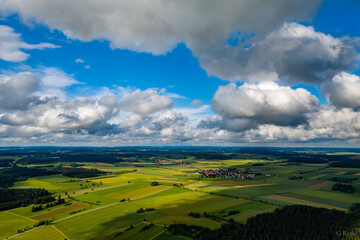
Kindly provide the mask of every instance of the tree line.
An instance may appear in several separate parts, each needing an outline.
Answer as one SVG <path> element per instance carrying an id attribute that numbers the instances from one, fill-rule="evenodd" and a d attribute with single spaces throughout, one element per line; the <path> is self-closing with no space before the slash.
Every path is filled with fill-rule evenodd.
<path id="1" fill-rule="evenodd" d="M 247 220 L 246 224 L 237 223 L 231 219 L 228 224 L 223 224 L 220 229 L 211 230 L 207 228 L 197 226 L 182 224 L 173 224 L 169 226 L 167 230 L 174 235 L 181 235 L 195 239 L 208 240 L 216 240 L 220 239 L 233 240 L 250 240 L 273 239 L 283 240 L 292 239 L 336 239 L 339 231 L 345 231 L 349 232 L 353 231 L 352 224 L 359 219 L 360 213 L 360 204 L 350 207 L 350 214 L 343 211 L 333 210 L 302 205 L 296 205 L 286 206 L 271 213 L 260 214 Z"/>
<path id="2" fill-rule="evenodd" d="M 95 177 L 101 175 L 105 174 L 106 172 L 98 170 L 99 169 L 94 168 L 88 169 L 90 168 L 71 167 L 62 167 L 61 170 L 61 174 L 68 177 L 83 178 Z"/>
<path id="3" fill-rule="evenodd" d="M 50 175 L 57 174 L 60 172 L 56 171 L 51 171 L 44 169 L 38 168 L 34 168 L 20 167 L 15 164 L 13 164 L 13 166 L 9 168 L 6 168 L 0 169 L 0 187 L 10 187 L 17 181 L 23 181 L 31 177 Z"/>
<path id="4" fill-rule="evenodd" d="M 354 189 L 352 185 L 343 184 L 339 183 L 337 183 L 333 185 L 332 188 L 333 191 L 338 191 L 348 193 L 353 193 L 354 191 Z"/>
<path id="5" fill-rule="evenodd" d="M 4 189 L 0 188 L 0 211 L 14 208 L 27 206 L 31 204 L 42 204 L 52 202 L 56 199 L 46 190 L 44 189 L 31 188 L 25 189 Z"/>
<path id="6" fill-rule="evenodd" d="M 44 205 L 44 206 L 40 204 L 41 205 L 36 206 L 36 205 L 33 206 L 31 211 L 33 212 L 40 211 L 44 209 L 45 209 L 65 203 L 65 199 L 62 199 L 60 195 L 59 195 L 56 201 L 52 202 L 49 203 L 49 202 Z"/>

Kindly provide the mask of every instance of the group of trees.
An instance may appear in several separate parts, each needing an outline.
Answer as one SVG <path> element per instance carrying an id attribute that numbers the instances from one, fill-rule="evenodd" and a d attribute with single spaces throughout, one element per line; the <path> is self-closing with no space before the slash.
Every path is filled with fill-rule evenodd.
<path id="1" fill-rule="evenodd" d="M 11 167 L 12 163 L 13 163 L 14 159 L 1 159 L 0 163 L 0 167 L 4 168 L 9 167 Z"/>
<path id="2" fill-rule="evenodd" d="M 260 214 L 247 220 L 246 224 L 237 223 L 232 220 L 228 223 L 222 225 L 220 229 L 211 230 L 207 228 L 196 226 L 181 224 L 173 224 L 168 227 L 168 231 L 174 235 L 180 235 L 196 239 L 210 240 L 214 239 L 225 239 L 230 240 L 235 239 L 239 240 L 244 239 L 250 240 L 263 239 L 277 239 L 281 240 L 290 239 L 335 239 L 337 236 L 337 231 L 352 231 L 352 224 L 360 216 L 360 204 L 356 204 L 350 213 L 346 213 L 342 211 L 319 208 L 301 205 L 296 205 L 286 206 L 271 213 Z"/>
<path id="3" fill-rule="evenodd" d="M 35 205 L 33 206 L 31 211 L 34 212 L 38 211 L 51 207 L 56 206 L 62 204 L 66 203 L 65 202 L 65 199 L 62 199 L 60 195 L 59 196 L 57 200 L 57 201 L 52 202 L 48 203 L 43 207 L 41 204 L 37 206 Z"/>
<path id="4" fill-rule="evenodd" d="M 136 213 L 139 213 L 137 214 L 142 213 L 143 213 L 147 211 L 152 211 L 156 210 L 153 208 L 147 208 L 143 209 L 145 208 L 141 208 L 137 210 Z"/>
<path id="5" fill-rule="evenodd" d="M 196 212 L 192 212 L 188 213 L 188 215 L 196 218 L 200 218 L 201 216 L 201 214 Z"/>
<path id="6" fill-rule="evenodd" d="M 153 226 L 155 225 L 151 222 L 149 225 L 146 225 L 139 231 L 142 232 L 144 231 L 147 230 Z"/>
<path id="7" fill-rule="evenodd" d="M 360 168 L 360 159 L 356 159 L 349 158 L 345 159 L 341 159 L 334 162 L 329 163 L 330 168 L 331 167 L 348 168 Z"/>
<path id="8" fill-rule="evenodd" d="M 352 183 L 354 179 L 355 180 L 359 180 L 358 179 L 357 177 L 353 178 L 341 178 L 333 177 L 332 180 L 333 182 L 346 183 Z"/>
<path id="9" fill-rule="evenodd" d="M 62 168 L 61 169 L 61 174 L 68 177 L 85 178 L 94 177 L 105 174 L 106 172 L 93 168 L 92 169 L 76 167 L 64 167 Z"/>
<path id="10" fill-rule="evenodd" d="M 0 187 L 0 211 L 14 208 L 22 206 L 27 206 L 31 204 L 42 204 L 54 201 L 55 199 L 47 190 L 43 189 L 30 188 L 28 189 L 1 189 Z"/>
<path id="11" fill-rule="evenodd" d="M 56 171 L 50 171 L 45 169 L 37 168 L 18 167 L 15 163 L 11 166 L 13 167 L 0 169 L 0 187 L 10 187 L 17 181 L 22 181 L 27 179 L 28 178 L 32 177 L 50 175 L 60 173 Z"/>
<path id="12" fill-rule="evenodd" d="M 343 184 L 339 183 L 337 183 L 333 185 L 332 188 L 333 191 L 338 191 L 348 193 L 353 193 L 354 191 L 354 189 L 352 185 Z"/>
<path id="13" fill-rule="evenodd" d="M 151 182 L 151 186 L 155 186 L 159 185 L 159 183 L 155 181 L 153 182 Z"/>
<path id="14" fill-rule="evenodd" d="M 42 220 L 38 222 L 33 225 L 33 227 L 26 227 L 22 229 L 18 229 L 17 232 L 20 233 L 24 232 L 36 227 L 44 225 L 48 225 L 51 224 L 51 221 L 47 220 Z"/>
<path id="15" fill-rule="evenodd" d="M 232 210 L 228 211 L 228 213 L 224 216 L 229 216 L 234 215 L 240 213 L 240 211 L 238 210 Z"/>

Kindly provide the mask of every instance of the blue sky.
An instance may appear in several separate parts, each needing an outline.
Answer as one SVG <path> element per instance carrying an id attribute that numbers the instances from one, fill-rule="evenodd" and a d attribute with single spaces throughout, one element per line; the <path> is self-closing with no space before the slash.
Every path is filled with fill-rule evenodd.
<path id="1" fill-rule="evenodd" d="M 0 23 L 14 28 L 16 32 L 21 33 L 23 40 L 28 43 L 50 42 L 61 47 L 57 49 L 50 49 L 38 51 L 30 51 L 32 56 L 22 63 L 35 68 L 39 66 L 53 67 L 60 68 L 69 74 L 73 74 L 76 79 L 81 82 L 86 83 L 87 86 L 96 88 L 103 87 L 111 87 L 115 85 L 126 87 L 128 86 L 142 89 L 155 88 L 167 88 L 170 92 L 174 91 L 182 96 L 188 98 L 187 104 L 193 99 L 197 98 L 205 102 L 209 103 L 218 86 L 228 83 L 214 76 L 209 76 L 199 65 L 198 61 L 192 54 L 185 44 L 181 43 L 172 51 L 164 55 L 156 56 L 150 53 L 142 53 L 118 49 L 111 49 L 109 41 L 104 40 L 98 41 L 85 42 L 67 39 L 64 34 L 56 30 L 53 31 L 48 28 L 41 25 L 31 26 L 27 26 L 22 23 L 17 15 L 13 15 L 0 22 Z M 20 64 L 1 61 L 5 69 L 17 68 Z M 76 59 L 81 59 L 85 63 L 75 63 Z M 84 66 L 90 66 L 89 70 Z M 76 91 L 76 88 L 69 90 Z M 206 84 L 206 88 L 202 87 Z"/>
<path id="2" fill-rule="evenodd" d="M 0 100 L 0 142 L 4 145 L 64 145 L 68 143 L 90 145 L 250 145 L 310 146 L 315 143 L 320 146 L 357 146 L 360 133 L 359 113 L 360 95 L 356 90 L 360 86 L 359 69 L 360 5 L 358 1 L 320 0 L 305 4 L 295 0 L 250 4 L 248 0 L 221 3 L 201 1 L 177 6 L 176 1 L 170 6 L 159 0 L 152 7 L 141 1 L 135 3 L 110 1 L 102 6 L 92 0 L 75 3 L 59 1 L 53 5 L 43 0 L 15 1 L 0 0 L 0 25 L 4 26 L 0 33 L 0 84 L 4 85 L 3 96 Z M 18 92 L 20 96 L 10 95 L 11 91 Z M 325 122 L 330 118 L 340 122 Z M 19 51 L 28 55 L 19 57 Z M 24 120 L 34 118 L 33 123 Z M 83 4 L 82 9 L 75 4 Z M 58 110 L 50 114 L 51 109 Z"/>

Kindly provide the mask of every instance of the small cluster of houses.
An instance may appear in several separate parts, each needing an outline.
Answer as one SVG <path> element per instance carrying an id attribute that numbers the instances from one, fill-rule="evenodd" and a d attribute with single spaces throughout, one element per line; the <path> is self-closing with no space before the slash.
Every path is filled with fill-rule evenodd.
<path id="1" fill-rule="evenodd" d="M 211 177 L 230 178 L 235 178 L 246 179 L 250 179 L 255 177 L 255 175 L 254 173 L 250 173 L 246 171 L 244 173 L 244 171 L 228 169 L 221 169 L 217 170 L 199 170 L 199 173 L 203 175 L 203 177 Z"/>
<path id="2" fill-rule="evenodd" d="M 185 161 L 181 160 L 179 161 L 167 160 L 159 159 L 155 159 L 156 164 L 157 163 L 164 164 L 173 164 L 180 165 L 187 164 L 191 164 L 191 162 L 189 161 Z"/>
<path id="3" fill-rule="evenodd" d="M 294 180 L 300 180 L 304 181 L 307 179 L 300 176 L 290 176 L 289 179 Z"/>

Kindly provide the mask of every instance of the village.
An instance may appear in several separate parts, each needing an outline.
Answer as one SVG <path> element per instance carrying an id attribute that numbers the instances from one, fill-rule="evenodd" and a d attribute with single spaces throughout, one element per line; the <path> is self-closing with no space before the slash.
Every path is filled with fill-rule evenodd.
<path id="1" fill-rule="evenodd" d="M 200 169 L 198 172 L 204 176 L 202 177 L 211 178 L 219 177 L 222 178 L 234 178 L 247 179 L 251 179 L 255 177 L 255 174 L 251 173 L 233 169 L 227 169 L 211 170 L 213 169 L 208 170 L 204 170 Z"/>

